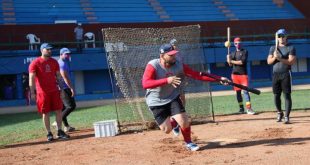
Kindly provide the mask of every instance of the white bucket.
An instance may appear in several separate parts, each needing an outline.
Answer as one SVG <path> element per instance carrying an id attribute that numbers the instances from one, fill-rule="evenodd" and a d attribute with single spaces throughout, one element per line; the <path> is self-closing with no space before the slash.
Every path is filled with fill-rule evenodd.
<path id="1" fill-rule="evenodd" d="M 105 120 L 107 121 L 102 121 L 96 122 L 92 125 L 94 125 L 95 134 L 95 137 L 103 137 L 114 136 L 119 133 L 118 132 L 117 121 L 115 120 Z"/>

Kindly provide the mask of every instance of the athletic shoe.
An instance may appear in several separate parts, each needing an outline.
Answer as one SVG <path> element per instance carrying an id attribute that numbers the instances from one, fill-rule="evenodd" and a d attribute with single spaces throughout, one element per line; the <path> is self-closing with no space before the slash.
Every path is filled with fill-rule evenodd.
<path id="1" fill-rule="evenodd" d="M 58 131 L 57 135 L 58 139 L 69 139 L 70 137 L 70 136 L 66 134 L 63 130 L 58 130 Z"/>
<path id="2" fill-rule="evenodd" d="M 245 113 L 244 108 L 240 108 L 239 110 L 239 114 L 244 114 Z"/>
<path id="3" fill-rule="evenodd" d="M 254 115 L 255 115 L 255 112 L 250 108 L 248 109 L 247 110 L 247 114 Z"/>
<path id="4" fill-rule="evenodd" d="M 284 120 L 284 124 L 290 124 L 290 120 L 289 117 L 285 117 Z"/>
<path id="5" fill-rule="evenodd" d="M 180 126 L 178 125 L 172 129 L 172 131 L 174 135 L 174 136 L 178 136 L 180 133 Z"/>
<path id="6" fill-rule="evenodd" d="M 197 144 L 190 142 L 191 143 L 187 143 L 186 146 L 187 149 L 192 151 L 196 151 L 200 149 L 200 148 Z"/>
<path id="7" fill-rule="evenodd" d="M 52 124 L 53 128 L 54 126 L 56 130 L 58 130 L 57 126 L 58 128 L 57 123 L 55 120 Z"/>
<path id="8" fill-rule="evenodd" d="M 278 112 L 277 115 L 277 122 L 281 122 L 284 115 L 283 112 Z"/>
<path id="9" fill-rule="evenodd" d="M 66 127 L 64 127 L 64 132 L 71 132 L 75 131 L 75 128 L 70 126 Z"/>
<path id="10" fill-rule="evenodd" d="M 53 135 L 51 132 L 48 132 L 47 137 L 47 141 L 51 141 L 54 140 Z"/>

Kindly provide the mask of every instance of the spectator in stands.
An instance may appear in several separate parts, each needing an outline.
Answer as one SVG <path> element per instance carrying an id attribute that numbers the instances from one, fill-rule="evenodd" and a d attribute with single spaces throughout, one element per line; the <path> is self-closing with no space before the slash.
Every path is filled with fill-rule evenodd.
<path id="1" fill-rule="evenodd" d="M 242 45 L 241 38 L 237 37 L 234 40 L 234 45 L 236 49 L 236 50 L 231 53 L 227 55 L 227 62 L 232 68 L 232 72 L 231 77 L 233 82 L 239 84 L 241 84 L 248 87 L 249 83 L 247 69 L 248 52 Z M 239 88 L 236 87 L 232 88 L 236 91 L 236 95 L 237 101 L 239 105 L 239 113 L 243 114 L 244 113 L 245 113 L 243 102 L 242 93 L 241 95 L 242 90 Z M 246 113 L 249 114 L 254 115 L 255 113 L 252 109 L 251 104 L 250 95 L 248 91 L 244 90 L 243 91 L 243 95 L 246 102 Z"/>
<path id="2" fill-rule="evenodd" d="M 69 63 L 70 53 L 71 53 L 69 49 L 67 48 L 62 48 L 60 51 L 60 57 L 58 61 L 58 63 L 60 67 L 60 73 L 62 77 L 60 83 L 59 81 L 59 86 L 61 90 L 61 98 L 63 102 L 64 106 L 63 110 L 62 111 L 62 118 L 64 126 L 64 131 L 67 132 L 71 132 L 75 130 L 75 128 L 70 126 L 68 123 L 67 118 L 72 111 L 76 108 L 76 103 L 74 97 L 75 94 L 73 86 L 71 81 L 70 74 L 70 68 Z"/>
<path id="3" fill-rule="evenodd" d="M 77 28 L 76 26 L 74 30 L 75 36 L 77 47 L 77 52 L 81 52 L 82 51 L 83 41 L 83 35 L 84 31 L 82 27 L 82 23 L 78 23 L 78 24 Z"/>
<path id="4" fill-rule="evenodd" d="M 70 137 L 61 129 L 62 121 L 62 116 L 61 112 L 63 105 L 57 85 L 57 79 L 59 83 L 61 78 L 59 66 L 57 61 L 51 57 L 52 51 L 51 52 L 52 46 L 47 43 L 43 43 L 40 48 L 41 52 L 41 56 L 32 61 L 29 67 L 29 85 L 31 93 L 31 98 L 36 100 L 38 111 L 42 116 L 43 120 L 47 133 L 47 140 L 51 142 L 54 138 L 50 128 L 50 119 L 49 115 L 51 111 L 55 111 L 58 131 L 57 136 L 60 139 L 67 139 Z"/>
<path id="5" fill-rule="evenodd" d="M 295 47 L 287 42 L 287 33 L 285 29 L 280 29 L 276 32 L 277 38 L 276 42 L 277 42 L 276 46 L 271 46 L 267 60 L 268 65 L 273 65 L 272 85 L 274 96 L 274 100 L 277 111 L 277 122 L 281 122 L 284 116 L 284 123 L 289 125 L 290 121 L 289 117 L 291 110 L 292 106 L 291 91 L 292 82 L 291 71 L 291 66 L 295 63 L 296 59 L 296 52 Z M 285 102 L 285 117 L 281 108 L 281 94 L 283 91 Z"/>
<path id="6" fill-rule="evenodd" d="M 26 100 L 26 105 L 31 105 L 30 89 L 29 88 L 29 79 L 28 74 L 24 72 L 22 75 L 22 79 L 23 91 L 24 96 Z"/>

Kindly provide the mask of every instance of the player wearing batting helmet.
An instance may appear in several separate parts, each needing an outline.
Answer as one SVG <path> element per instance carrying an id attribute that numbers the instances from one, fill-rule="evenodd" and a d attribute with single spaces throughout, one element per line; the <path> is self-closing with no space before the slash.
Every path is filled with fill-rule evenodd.
<path id="1" fill-rule="evenodd" d="M 159 125 L 160 129 L 166 133 L 170 133 L 178 124 L 185 141 L 187 149 L 194 151 L 199 150 L 199 146 L 192 142 L 191 137 L 191 129 L 190 125 L 189 120 L 184 107 L 180 98 L 180 87 L 183 80 L 185 76 L 200 80 L 207 81 L 215 81 L 215 80 L 206 76 L 201 76 L 198 72 L 194 71 L 187 65 L 182 63 L 179 58 L 176 58 L 178 51 L 174 49 L 171 44 L 165 44 L 160 47 L 160 58 L 149 61 L 146 67 L 143 75 L 142 84 L 144 89 L 146 89 L 146 102 L 150 110 L 154 116 L 156 123 Z M 229 81 L 226 77 L 215 76 L 224 81 Z"/>
<path id="2" fill-rule="evenodd" d="M 238 37 L 234 39 L 234 45 L 236 49 L 236 50 L 228 55 L 227 56 L 227 63 L 231 66 L 233 67 L 231 77 L 233 82 L 239 84 L 246 86 L 250 85 L 249 84 L 247 71 L 247 67 L 248 51 L 244 49 L 242 45 L 241 38 Z M 239 87 L 234 87 L 235 92 L 236 90 L 236 95 L 239 106 L 239 113 L 245 113 L 244 109 L 243 100 L 241 92 L 242 91 Z M 249 92 L 245 90 L 243 90 L 244 100 L 245 98 L 246 104 L 246 110 L 247 114 L 254 114 L 256 113 L 252 110 L 250 96 Z"/>

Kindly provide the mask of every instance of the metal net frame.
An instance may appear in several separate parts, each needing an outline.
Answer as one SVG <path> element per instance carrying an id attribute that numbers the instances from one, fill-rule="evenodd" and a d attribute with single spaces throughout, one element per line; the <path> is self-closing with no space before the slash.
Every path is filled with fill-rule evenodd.
<path id="1" fill-rule="evenodd" d="M 145 102 L 145 91 L 142 87 L 142 78 L 145 67 L 150 60 L 159 58 L 159 46 L 165 43 L 169 43 L 173 39 L 177 39 L 177 48 L 179 51 L 178 58 L 193 69 L 197 71 L 206 71 L 204 52 L 200 37 L 200 25 L 191 25 L 189 26 L 184 26 L 168 28 L 106 28 L 102 29 L 105 52 L 110 70 L 111 85 L 112 85 L 116 111 L 119 125 L 122 132 L 147 129 L 155 127 L 154 119 Z M 211 111 L 211 97 L 210 86 L 208 82 L 204 82 L 188 78 L 186 78 L 182 88 L 186 97 L 186 110 L 190 116 L 191 122 L 206 122 L 212 120 L 210 117 Z"/>

